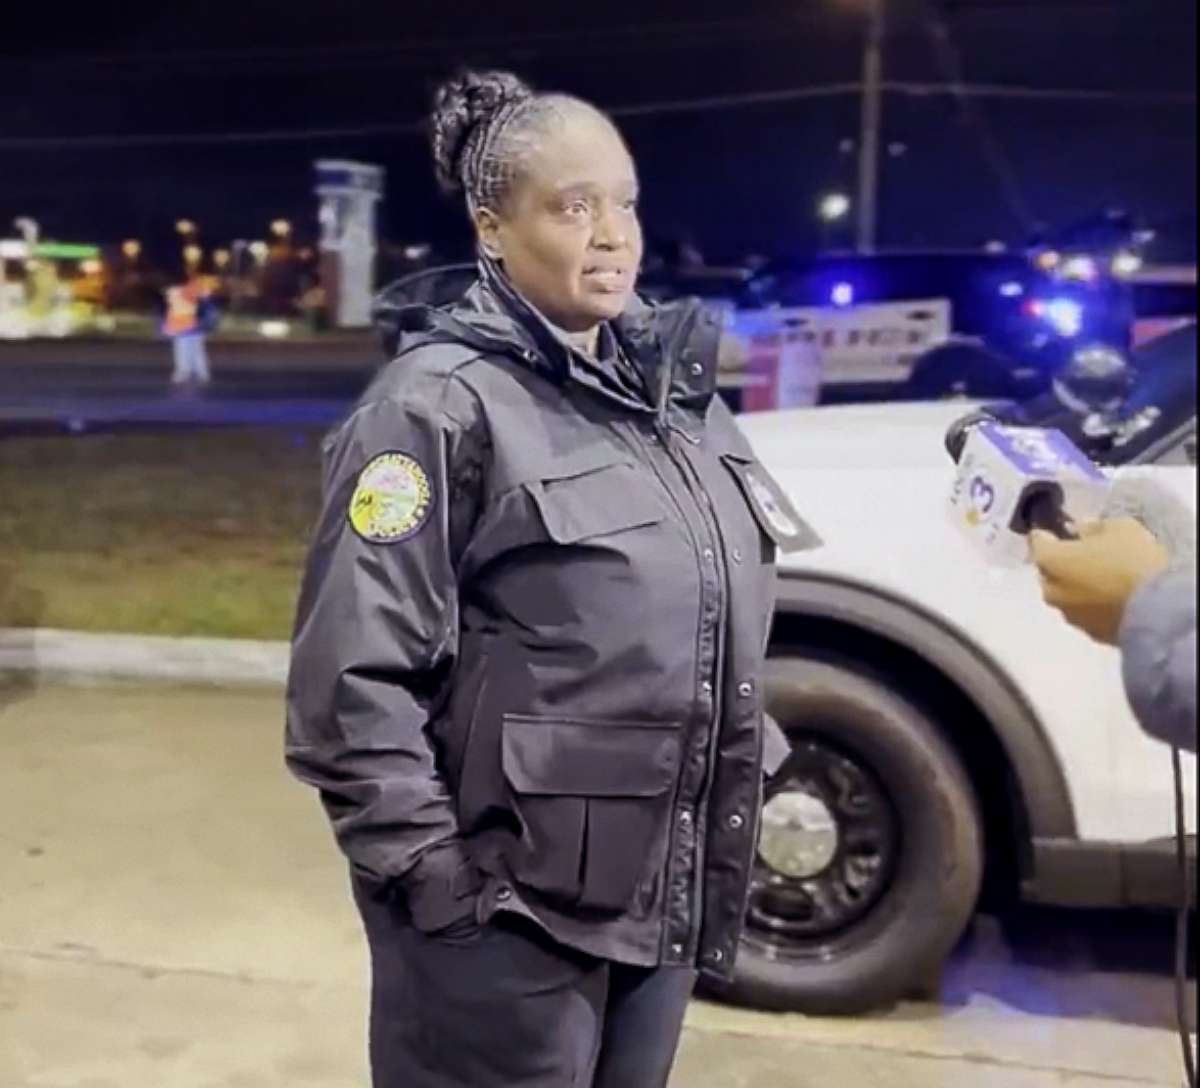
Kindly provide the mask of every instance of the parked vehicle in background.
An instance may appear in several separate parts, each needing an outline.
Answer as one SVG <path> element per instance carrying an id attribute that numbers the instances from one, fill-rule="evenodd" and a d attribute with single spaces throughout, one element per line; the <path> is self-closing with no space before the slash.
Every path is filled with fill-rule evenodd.
<path id="1" fill-rule="evenodd" d="M 1131 339 L 1135 347 L 1196 320 L 1197 316 L 1197 269 L 1195 265 L 1150 265 L 1140 270 L 1130 278 L 1133 299 L 1134 325 Z"/>
<path id="2" fill-rule="evenodd" d="M 801 324 L 806 338 L 817 348 L 825 386 L 858 387 L 862 400 L 891 394 L 921 399 L 952 395 L 1000 396 L 1029 395 L 1043 388 L 1080 342 L 1101 342 L 1124 348 L 1128 341 L 1127 288 L 1115 277 L 1073 258 L 1051 264 L 1008 253 L 919 251 L 860 255 L 830 255 L 768 267 L 748 284 L 746 295 L 754 301 L 737 318 L 754 326 L 771 319 Z"/>
<path id="3" fill-rule="evenodd" d="M 822 1014 L 860 1012 L 892 1001 L 932 978 L 983 898 L 995 905 L 1015 899 L 1075 907 L 1171 906 L 1178 891 L 1172 848 L 1172 777 L 1162 749 L 1137 726 L 1123 692 L 1118 653 L 1073 630 L 1042 603 L 1036 569 L 989 567 L 951 525 L 945 508 L 954 472 L 942 445 L 946 427 L 972 407 L 959 402 L 828 407 L 744 416 L 740 422 L 758 456 L 825 540 L 825 548 L 783 557 L 769 656 L 767 706 L 791 742 L 791 757 L 770 783 L 761 817 L 758 860 L 735 982 L 726 995 L 750 1004 Z M 1119 473 L 1143 472 L 1195 507 L 1196 330 L 1194 326 L 1164 336 L 1133 357 L 1133 387 L 1103 424 L 1051 396 L 998 410 L 1016 422 L 1072 428 L 1094 457 Z M 1196 765 L 1190 761 L 1185 779 L 1194 794 Z"/>

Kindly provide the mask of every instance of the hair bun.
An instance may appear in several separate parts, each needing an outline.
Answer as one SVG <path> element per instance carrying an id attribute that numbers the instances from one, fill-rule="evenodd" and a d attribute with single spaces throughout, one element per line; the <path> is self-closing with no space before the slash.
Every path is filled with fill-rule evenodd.
<path id="1" fill-rule="evenodd" d="M 533 91 L 514 74 L 502 71 L 475 72 L 465 70 L 440 86 L 435 94 L 431 118 L 431 137 L 435 168 L 439 183 L 450 192 L 462 189 L 461 166 L 464 150 L 473 132 L 503 107 L 533 97 Z"/>

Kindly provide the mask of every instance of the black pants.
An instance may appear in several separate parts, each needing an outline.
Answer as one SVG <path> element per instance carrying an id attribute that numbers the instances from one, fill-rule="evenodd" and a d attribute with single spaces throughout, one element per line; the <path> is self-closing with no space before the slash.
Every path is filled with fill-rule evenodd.
<path id="1" fill-rule="evenodd" d="M 372 961 L 370 1048 L 373 1088 L 662 1088 L 666 1085 L 696 974 L 684 968 L 636 968 L 596 959 L 555 944 L 531 923 L 511 915 L 498 915 L 478 936 L 463 942 L 438 940 L 417 932 L 394 906 L 366 896 L 357 887 L 356 897 L 365 925 Z"/>

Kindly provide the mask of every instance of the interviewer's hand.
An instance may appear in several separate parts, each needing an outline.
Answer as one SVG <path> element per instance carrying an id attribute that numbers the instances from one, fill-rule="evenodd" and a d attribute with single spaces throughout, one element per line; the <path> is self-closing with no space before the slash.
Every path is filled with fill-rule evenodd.
<path id="1" fill-rule="evenodd" d="M 1150 532 L 1136 520 L 1124 518 L 1080 526 L 1080 539 L 1064 541 L 1042 531 L 1032 532 L 1030 539 L 1033 558 L 1040 572 L 1043 595 L 1047 604 L 1061 612 L 1067 622 L 1103 643 L 1115 645 L 1127 604 L 1137 588 L 1169 566 L 1169 555 Z"/>

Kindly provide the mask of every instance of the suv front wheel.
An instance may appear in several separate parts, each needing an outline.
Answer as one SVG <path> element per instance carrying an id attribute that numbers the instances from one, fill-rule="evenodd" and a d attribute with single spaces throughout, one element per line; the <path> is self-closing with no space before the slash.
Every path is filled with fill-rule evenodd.
<path id="1" fill-rule="evenodd" d="M 817 1014 L 852 1014 L 890 1004 L 929 979 L 956 944 L 975 911 L 983 865 L 982 826 L 974 790 L 957 756 L 925 713 L 887 682 L 843 661 L 789 655 L 768 661 L 768 709 L 788 736 L 792 752 L 766 789 L 756 866 L 736 975 L 723 996 L 759 1007 L 797 1010 Z"/>

